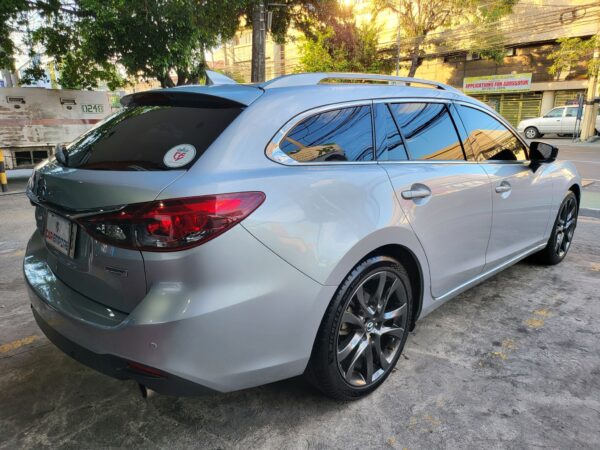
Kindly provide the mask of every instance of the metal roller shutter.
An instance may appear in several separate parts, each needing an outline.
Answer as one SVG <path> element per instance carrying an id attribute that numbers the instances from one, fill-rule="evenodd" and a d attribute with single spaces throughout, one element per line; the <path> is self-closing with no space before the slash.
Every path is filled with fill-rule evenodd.
<path id="1" fill-rule="evenodd" d="M 529 92 L 527 93 L 488 94 L 478 95 L 472 96 L 483 102 L 488 104 L 498 111 L 508 122 L 515 126 L 523 119 L 538 117 L 540 116 L 542 92 Z"/>
<path id="2" fill-rule="evenodd" d="M 577 95 L 581 93 L 585 95 L 586 91 L 584 90 L 563 90 L 561 91 L 556 91 L 554 101 L 554 107 L 565 106 L 568 101 L 572 101 L 577 99 Z"/>

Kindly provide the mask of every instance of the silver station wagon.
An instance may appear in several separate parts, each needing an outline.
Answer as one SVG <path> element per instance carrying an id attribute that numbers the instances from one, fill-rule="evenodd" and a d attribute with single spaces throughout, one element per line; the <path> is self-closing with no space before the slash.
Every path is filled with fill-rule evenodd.
<path id="1" fill-rule="evenodd" d="M 581 193 L 580 178 L 571 162 L 556 161 L 557 148 L 537 141 L 528 146 L 503 118 L 485 105 L 448 86 L 430 81 L 374 75 L 312 73 L 284 76 L 262 84 L 240 85 L 210 73 L 213 84 L 136 93 L 123 98 L 124 108 L 70 144 L 56 149 L 56 156 L 36 168 L 26 191 L 35 208 L 37 227 L 27 247 L 23 265 L 35 318 L 47 337 L 70 356 L 106 374 L 139 382 L 143 393 L 192 394 L 208 390 L 231 392 L 303 374 L 322 392 L 337 399 L 355 399 L 374 391 L 390 374 L 416 321 L 459 293 L 530 255 L 545 264 L 557 264 L 566 256 L 573 238 Z"/>

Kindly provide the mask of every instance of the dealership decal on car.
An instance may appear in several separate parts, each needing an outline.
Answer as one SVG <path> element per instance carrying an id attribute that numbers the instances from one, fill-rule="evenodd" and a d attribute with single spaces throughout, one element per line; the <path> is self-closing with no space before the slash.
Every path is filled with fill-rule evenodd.
<path id="1" fill-rule="evenodd" d="M 196 150 L 194 146 L 190 144 L 180 144 L 167 151 L 163 159 L 165 166 L 172 168 L 182 167 L 186 165 L 193 160 L 196 154 Z"/>

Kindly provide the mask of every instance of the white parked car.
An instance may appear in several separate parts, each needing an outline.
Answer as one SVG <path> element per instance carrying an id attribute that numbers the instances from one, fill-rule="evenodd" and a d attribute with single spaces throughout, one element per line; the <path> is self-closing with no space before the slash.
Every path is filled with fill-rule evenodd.
<path id="1" fill-rule="evenodd" d="M 518 125 L 517 130 L 522 133 L 529 139 L 535 139 L 546 134 L 554 134 L 561 135 L 573 134 L 577 116 L 577 106 L 565 106 L 554 108 L 541 117 L 522 120 Z M 600 133 L 600 114 L 596 119 L 596 132 Z"/>

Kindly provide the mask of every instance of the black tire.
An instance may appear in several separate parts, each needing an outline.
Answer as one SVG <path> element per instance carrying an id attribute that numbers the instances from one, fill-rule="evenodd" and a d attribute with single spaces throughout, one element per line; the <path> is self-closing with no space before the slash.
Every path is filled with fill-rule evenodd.
<path id="1" fill-rule="evenodd" d="M 548 242 L 545 248 L 533 255 L 535 260 L 540 264 L 549 265 L 555 265 L 559 263 L 564 259 L 570 248 L 577 223 L 578 209 L 577 198 L 573 192 L 569 191 L 565 196 L 561 204 Z"/>
<path id="2" fill-rule="evenodd" d="M 526 127 L 524 131 L 525 137 L 528 139 L 535 139 L 541 137 L 541 135 L 536 127 Z"/>
<path id="3" fill-rule="evenodd" d="M 369 257 L 356 266 L 342 283 L 327 309 L 317 334 L 312 353 L 305 375 L 309 382 L 326 395 L 337 400 L 356 400 L 369 394 L 382 384 L 392 371 L 403 349 L 410 329 L 412 314 L 412 293 L 410 279 L 404 267 L 394 259 L 384 256 Z"/>

